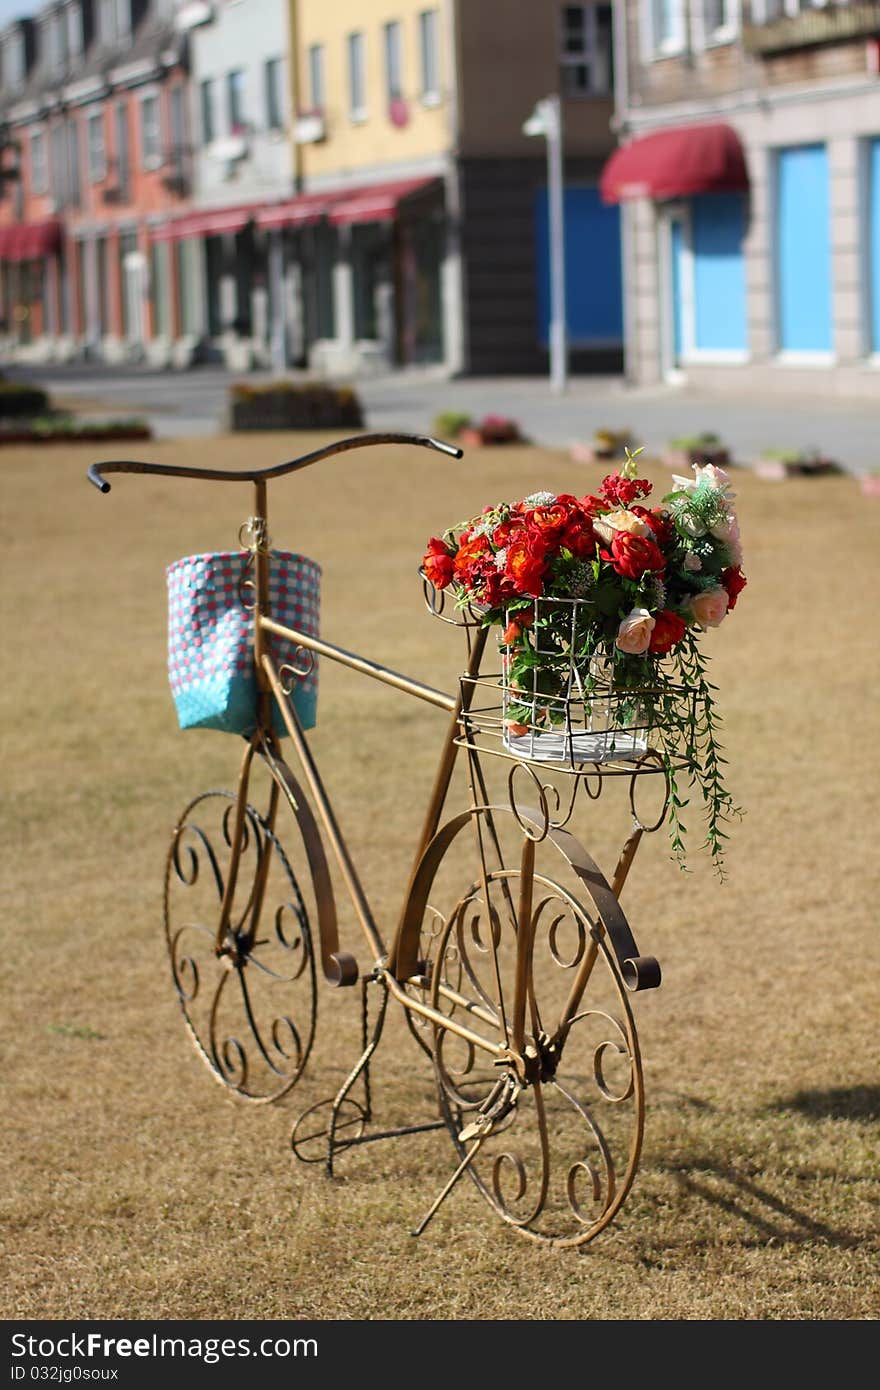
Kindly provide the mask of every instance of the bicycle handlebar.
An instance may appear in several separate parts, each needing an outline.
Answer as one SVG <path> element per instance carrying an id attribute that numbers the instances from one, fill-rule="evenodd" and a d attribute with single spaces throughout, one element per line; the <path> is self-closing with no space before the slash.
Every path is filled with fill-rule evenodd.
<path id="1" fill-rule="evenodd" d="M 234 482 L 253 482 L 280 477 L 314 463 L 326 457 L 355 448 L 388 443 L 414 445 L 433 449 L 455 458 L 461 458 L 463 450 L 429 436 L 397 432 L 361 435 L 342 440 L 285 463 L 258 470 L 224 470 L 180 467 L 145 462 L 119 460 L 92 464 L 88 470 L 88 480 L 104 494 L 112 489 L 103 475 L 110 472 L 151 474 Z"/>

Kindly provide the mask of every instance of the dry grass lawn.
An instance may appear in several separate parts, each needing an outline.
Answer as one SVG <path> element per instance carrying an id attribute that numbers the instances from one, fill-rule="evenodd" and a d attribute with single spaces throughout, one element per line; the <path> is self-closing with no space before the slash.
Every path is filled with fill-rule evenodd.
<path id="1" fill-rule="evenodd" d="M 187 1040 L 172 988 L 161 929 L 163 856 L 177 812 L 198 789 L 230 785 L 239 761 L 236 739 L 178 730 L 165 674 L 165 565 L 184 553 L 232 547 L 251 502 L 247 488 L 121 476 L 105 498 L 86 484 L 90 450 L 2 451 L 7 501 L 2 593 L 7 660 L 2 687 L 5 1007 L 3 1011 L 5 1304 L 7 1318 L 269 1319 L 830 1320 L 877 1318 L 880 1188 L 878 855 L 877 559 L 880 506 L 847 477 L 772 483 L 736 473 L 749 586 L 730 620 L 706 641 L 720 695 L 731 788 L 746 814 L 734 831 L 723 885 L 694 847 L 689 875 L 671 863 L 662 831 L 642 846 L 623 899 L 641 949 L 663 962 L 663 987 L 633 999 L 646 1064 L 647 1124 L 641 1171 L 617 1222 L 579 1254 L 544 1251 L 502 1225 L 465 1180 L 419 1241 L 408 1234 L 454 1165 L 445 1132 L 366 1147 L 341 1159 L 339 1184 L 291 1158 L 287 1137 L 297 1112 L 335 1089 L 357 1052 L 358 991 L 320 990 L 317 1043 L 303 1081 L 279 1106 L 247 1108 L 217 1086 Z M 489 502 L 545 487 L 588 492 L 602 475 L 557 453 L 528 447 L 473 452 L 459 464 L 409 447 L 350 454 L 269 488 L 274 542 L 310 554 L 324 566 L 323 627 L 328 638 L 450 689 L 463 662 L 458 635 L 425 614 L 416 569 L 426 538 Z M 315 746 L 378 920 L 392 932 L 443 716 L 336 668 L 323 667 Z M 432 1074 L 396 1010 L 374 1075 L 380 1122 L 435 1114 Z M 281 435 L 133 446 L 137 457 L 225 466 L 276 463 L 318 441 Z M 577 829 L 608 873 L 628 828 L 625 801 L 613 787 Z M 349 912 L 342 916 L 344 944 L 369 964 Z M 645 464 L 663 490 L 666 470 Z"/>

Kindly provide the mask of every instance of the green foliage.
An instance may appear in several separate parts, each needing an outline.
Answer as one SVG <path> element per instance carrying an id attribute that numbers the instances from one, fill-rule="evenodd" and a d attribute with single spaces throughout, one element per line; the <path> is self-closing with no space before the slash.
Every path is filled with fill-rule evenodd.
<path id="1" fill-rule="evenodd" d="M 432 426 L 433 433 L 440 438 L 455 439 L 463 429 L 471 425 L 472 421 L 471 417 L 468 413 L 452 410 L 439 412 L 435 417 Z"/>
<path id="2" fill-rule="evenodd" d="M 685 452 L 719 452 L 723 447 L 721 439 L 717 434 L 710 432 L 678 436 L 669 441 L 669 449 Z"/>

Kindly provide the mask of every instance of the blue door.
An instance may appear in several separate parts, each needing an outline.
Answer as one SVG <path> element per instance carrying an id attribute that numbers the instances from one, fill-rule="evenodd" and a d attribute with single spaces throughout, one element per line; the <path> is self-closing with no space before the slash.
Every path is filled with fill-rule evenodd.
<path id="1" fill-rule="evenodd" d="M 785 148 L 778 151 L 776 266 L 777 270 L 779 347 L 786 351 L 811 352 L 830 352 L 833 344 L 832 331 L 830 220 L 827 154 L 824 144 Z"/>
<path id="2" fill-rule="evenodd" d="M 746 283 L 743 244 L 746 227 L 746 198 L 741 192 L 703 194 L 693 198 L 691 208 L 694 286 L 694 347 L 707 352 L 744 352 L 747 347 Z"/>
<path id="3" fill-rule="evenodd" d="M 685 243 L 683 218 L 679 213 L 670 219 L 670 262 L 671 314 L 671 366 L 678 366 L 682 360 L 684 341 L 684 307 L 683 303 L 684 283 L 684 271 L 683 266 Z"/>
<path id="4" fill-rule="evenodd" d="M 870 140 L 868 153 L 869 159 L 869 244 L 868 248 L 870 296 L 869 315 L 869 340 L 871 353 L 880 353 L 880 138 Z"/>
<path id="5" fill-rule="evenodd" d="M 564 225 L 567 335 L 570 346 L 590 347 L 619 346 L 623 338 L 622 283 L 619 208 L 602 204 L 596 187 L 568 187 L 564 195 Z M 548 200 L 546 190 L 539 190 L 535 202 L 535 233 L 539 342 L 546 347 L 549 341 L 550 305 L 550 282 Z"/>

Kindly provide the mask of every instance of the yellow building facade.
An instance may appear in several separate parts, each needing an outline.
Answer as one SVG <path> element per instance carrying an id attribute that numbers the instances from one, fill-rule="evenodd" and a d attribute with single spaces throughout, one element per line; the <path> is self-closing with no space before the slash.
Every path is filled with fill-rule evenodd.
<path id="1" fill-rule="evenodd" d="M 574 269 L 578 270 L 577 243 L 595 244 L 591 225 L 578 234 L 576 216 L 600 219 L 596 189 L 601 168 L 613 146 L 613 5 L 592 0 L 574 6 L 547 0 L 289 0 L 295 178 L 299 196 L 327 199 L 322 218 L 301 232 L 298 249 L 308 361 L 336 374 L 389 364 L 438 363 L 451 372 L 538 372 L 547 367 L 547 153 L 544 141 L 528 137 L 522 129 L 538 100 L 561 92 L 565 133 L 566 219 L 572 218 Z M 582 286 L 578 293 L 587 334 L 573 349 L 605 371 L 615 367 L 623 331 L 605 306 L 591 329 Z M 610 247 L 616 234 L 616 222 L 602 232 Z"/>

